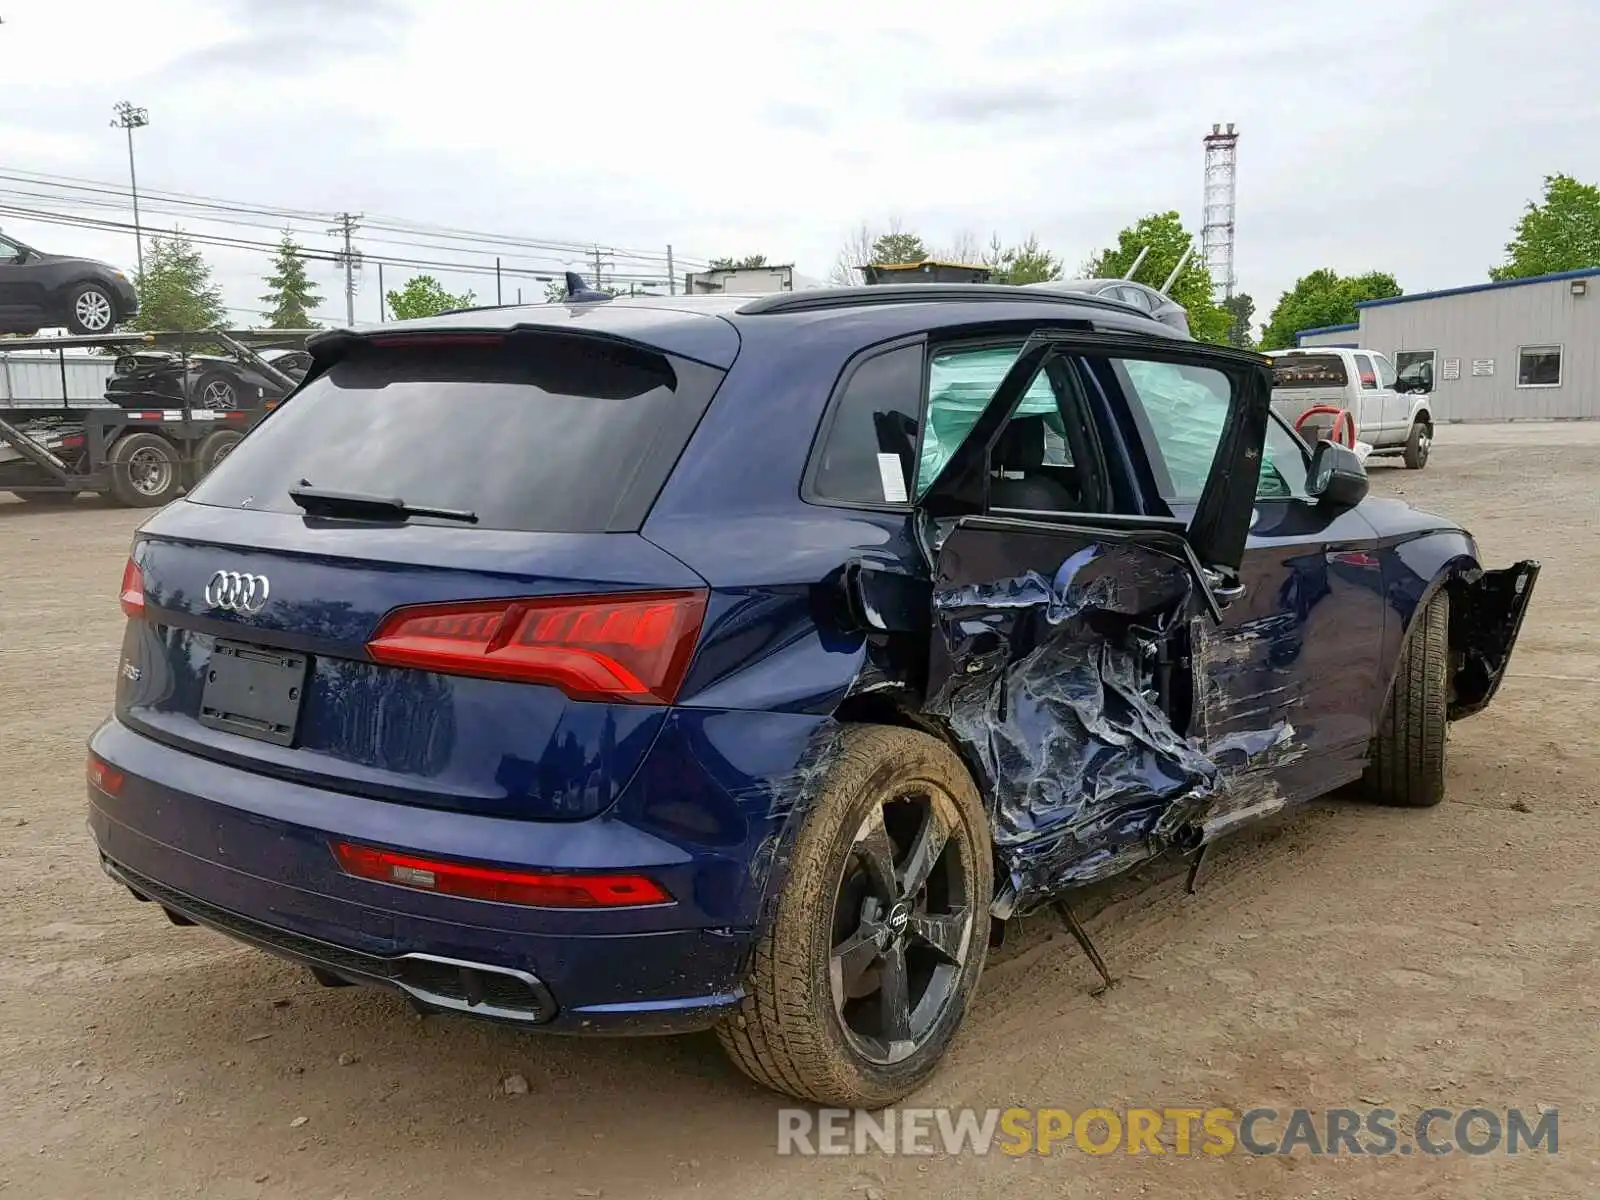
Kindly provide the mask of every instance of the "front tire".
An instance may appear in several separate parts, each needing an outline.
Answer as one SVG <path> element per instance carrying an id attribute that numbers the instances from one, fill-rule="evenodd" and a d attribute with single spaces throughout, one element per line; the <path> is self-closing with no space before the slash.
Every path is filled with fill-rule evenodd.
<path id="1" fill-rule="evenodd" d="M 1370 799 L 1383 804 L 1404 807 L 1433 807 L 1444 799 L 1447 731 L 1449 596 L 1442 588 L 1414 617 L 1401 652 L 1397 671 L 1381 718 L 1361 787 Z"/>
<path id="2" fill-rule="evenodd" d="M 951 1042 L 977 987 L 987 949 L 994 872 L 987 814 L 966 766 L 948 747 L 926 733 L 864 724 L 846 729 L 839 752 L 824 776 L 791 853 L 791 867 L 771 923 L 757 945 L 743 1003 L 717 1030 L 724 1049 L 745 1074 L 767 1088 L 824 1106 L 877 1109 L 901 1099 L 931 1076 Z"/>
<path id="3" fill-rule="evenodd" d="M 70 332 L 76 335 L 87 335 L 105 333 L 113 329 L 117 321 L 116 305 L 109 291 L 99 284 L 85 283 L 74 289 L 69 298 L 66 320 Z"/>
<path id="4" fill-rule="evenodd" d="M 1431 423 L 1424 419 L 1417 419 L 1411 426 L 1404 449 L 1404 464 L 1409 469 L 1421 469 L 1425 467 L 1431 452 L 1431 446 L 1433 434 Z"/>

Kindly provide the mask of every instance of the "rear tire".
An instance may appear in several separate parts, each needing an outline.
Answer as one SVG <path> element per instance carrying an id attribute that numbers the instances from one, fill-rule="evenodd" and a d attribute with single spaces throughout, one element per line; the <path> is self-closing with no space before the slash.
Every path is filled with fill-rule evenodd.
<path id="1" fill-rule="evenodd" d="M 192 392 L 192 402 L 195 406 L 212 411 L 234 411 L 240 408 L 240 389 L 236 380 L 221 372 L 208 372 L 197 381 Z"/>
<path id="2" fill-rule="evenodd" d="M 1411 426 L 1404 449 L 1404 464 L 1409 469 L 1421 469 L 1426 466 L 1430 454 L 1433 433 L 1431 423 L 1425 419 L 1417 419 Z"/>
<path id="3" fill-rule="evenodd" d="M 197 482 L 202 479 L 223 459 L 227 456 L 242 439 L 243 435 L 235 430 L 219 430 L 205 437 L 200 443 L 195 454 L 194 479 Z"/>
<path id="4" fill-rule="evenodd" d="M 1414 618 L 1401 653 L 1397 671 L 1380 720 L 1369 763 L 1361 783 L 1364 794 L 1378 803 L 1403 807 L 1433 807 L 1444 799 L 1447 731 L 1449 596 L 1442 588 Z"/>
<path id="5" fill-rule="evenodd" d="M 754 1081 L 772 1090 L 825 1106 L 877 1109 L 903 1098 L 933 1074 L 957 1030 L 979 981 L 987 948 L 994 872 L 987 813 L 965 765 L 947 746 L 924 732 L 863 724 L 844 731 L 841 750 L 828 768 L 791 852 L 791 866 L 774 917 L 757 944 L 740 1009 L 718 1027 L 719 1040 L 736 1065 Z M 901 899 L 880 902 L 880 889 Z"/>
<path id="6" fill-rule="evenodd" d="M 176 498 L 182 487 L 182 458 L 175 446 L 164 438 L 151 432 L 135 432 L 123 436 L 113 444 L 108 455 L 111 471 L 110 493 L 116 502 L 126 507 L 159 507 Z"/>

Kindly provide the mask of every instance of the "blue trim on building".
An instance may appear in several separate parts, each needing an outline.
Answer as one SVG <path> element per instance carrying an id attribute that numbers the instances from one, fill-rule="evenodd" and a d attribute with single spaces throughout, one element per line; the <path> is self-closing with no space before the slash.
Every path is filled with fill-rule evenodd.
<path id="1" fill-rule="evenodd" d="M 1363 309 L 1482 292 L 1550 282 L 1600 276 L 1600 266 L 1511 280 L 1495 281 L 1442 290 L 1358 302 L 1356 308 Z"/>
<path id="2" fill-rule="evenodd" d="M 1296 338 L 1311 336 L 1329 333 L 1355 331 L 1359 328 L 1359 323 L 1350 323 L 1308 328 L 1296 331 Z"/>

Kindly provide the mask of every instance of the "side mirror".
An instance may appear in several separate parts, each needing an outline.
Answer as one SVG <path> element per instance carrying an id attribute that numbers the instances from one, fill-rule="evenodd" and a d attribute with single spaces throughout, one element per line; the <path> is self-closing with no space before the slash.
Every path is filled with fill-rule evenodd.
<path id="1" fill-rule="evenodd" d="M 1320 502 L 1340 507 L 1352 507 L 1365 498 L 1369 490 L 1369 480 L 1363 463 L 1352 449 L 1333 441 L 1319 441 L 1313 452 L 1308 482 L 1308 493 Z"/>

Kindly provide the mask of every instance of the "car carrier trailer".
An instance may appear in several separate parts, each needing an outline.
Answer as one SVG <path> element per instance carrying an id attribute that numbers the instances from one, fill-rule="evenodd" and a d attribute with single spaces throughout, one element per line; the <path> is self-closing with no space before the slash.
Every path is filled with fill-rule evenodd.
<path id="1" fill-rule="evenodd" d="M 195 405 L 187 394 L 181 402 L 152 394 L 148 406 L 133 407 L 107 403 L 69 402 L 64 353 L 60 356 L 62 385 L 60 401 L 37 398 L 15 400 L 0 409 L 0 491 L 9 491 L 26 503 L 62 504 L 87 491 L 106 495 L 126 507 L 156 507 L 167 503 L 211 469 L 272 406 L 251 410 L 214 411 Z M 91 347 L 107 349 L 118 355 L 154 348 L 172 350 L 185 359 L 200 346 L 222 346 L 289 392 L 296 383 L 256 352 L 269 346 L 303 346 L 311 331 L 226 331 L 175 331 L 0 339 L 0 352 Z"/>

